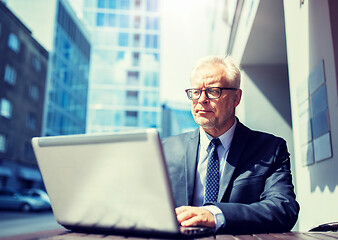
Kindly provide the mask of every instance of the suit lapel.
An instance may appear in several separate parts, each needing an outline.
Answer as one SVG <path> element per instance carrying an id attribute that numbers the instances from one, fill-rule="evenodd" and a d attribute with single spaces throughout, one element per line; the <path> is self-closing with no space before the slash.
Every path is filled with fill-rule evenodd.
<path id="1" fill-rule="evenodd" d="M 187 203 L 188 205 L 192 205 L 193 201 L 193 197 L 195 184 L 196 171 L 197 165 L 198 149 L 199 145 L 199 129 L 196 129 L 191 136 L 190 142 L 187 143 L 187 152 L 185 164 L 186 179 L 187 193 L 188 202 Z"/>
<path id="2" fill-rule="evenodd" d="M 226 163 L 224 171 L 224 176 L 220 185 L 220 188 L 218 198 L 218 202 L 220 202 L 221 201 L 230 182 L 235 169 L 244 150 L 246 143 L 248 139 L 246 136 L 249 132 L 247 128 L 241 123 L 237 120 L 238 122 L 235 131 L 226 161 Z"/>

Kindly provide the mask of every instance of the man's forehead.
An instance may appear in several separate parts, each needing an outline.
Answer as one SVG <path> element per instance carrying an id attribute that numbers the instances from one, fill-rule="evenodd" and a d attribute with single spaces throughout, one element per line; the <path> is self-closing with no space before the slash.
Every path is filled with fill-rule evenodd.
<path id="1" fill-rule="evenodd" d="M 218 75 L 223 75 L 224 71 L 224 67 L 222 65 L 218 64 L 213 64 L 207 63 L 209 64 L 205 64 L 197 68 L 194 74 L 196 76 L 205 77 L 203 78 L 210 77 Z"/>
<path id="2" fill-rule="evenodd" d="M 198 69 L 192 77 L 192 82 L 218 82 L 222 81 L 224 74 L 223 75 L 223 70 L 218 68 L 211 68 L 203 67 L 205 68 Z"/>

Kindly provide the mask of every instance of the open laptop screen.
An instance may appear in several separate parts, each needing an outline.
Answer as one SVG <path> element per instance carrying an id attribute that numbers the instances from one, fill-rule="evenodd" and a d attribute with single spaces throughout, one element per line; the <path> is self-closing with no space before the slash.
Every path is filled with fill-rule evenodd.
<path id="1" fill-rule="evenodd" d="M 32 143 L 47 191 L 50 197 L 53 211 L 56 219 L 61 225 L 72 228 L 82 227 L 91 228 L 123 229 L 177 233 L 179 229 L 174 210 L 174 202 L 172 197 L 171 188 L 159 136 L 154 128 L 140 131 L 123 133 L 89 134 L 33 138 Z"/>

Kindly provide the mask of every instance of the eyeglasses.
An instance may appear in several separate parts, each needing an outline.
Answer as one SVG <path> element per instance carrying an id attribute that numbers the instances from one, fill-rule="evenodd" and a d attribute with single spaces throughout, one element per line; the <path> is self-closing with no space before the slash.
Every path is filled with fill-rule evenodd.
<path id="1" fill-rule="evenodd" d="M 205 92 L 208 99 L 216 99 L 220 97 L 222 93 L 222 90 L 233 90 L 235 91 L 239 89 L 235 88 L 227 88 L 215 87 L 211 87 L 204 90 L 198 89 L 186 89 L 185 91 L 187 95 L 187 97 L 191 100 L 198 100 L 200 97 L 203 91 Z"/>

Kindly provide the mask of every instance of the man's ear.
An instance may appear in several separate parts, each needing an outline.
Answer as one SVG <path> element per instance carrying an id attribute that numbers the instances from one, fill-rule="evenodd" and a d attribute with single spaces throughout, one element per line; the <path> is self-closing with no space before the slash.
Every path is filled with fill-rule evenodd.
<path id="1" fill-rule="evenodd" d="M 241 89 L 237 89 L 235 94 L 236 94 L 234 101 L 234 107 L 237 107 L 239 104 L 241 100 L 242 92 L 242 90 Z"/>

